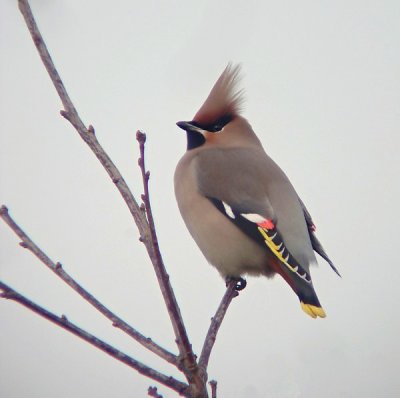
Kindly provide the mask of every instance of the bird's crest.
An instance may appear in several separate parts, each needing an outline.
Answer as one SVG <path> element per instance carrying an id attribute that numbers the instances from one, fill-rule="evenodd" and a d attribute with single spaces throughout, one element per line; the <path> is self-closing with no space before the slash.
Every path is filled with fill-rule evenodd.
<path id="1" fill-rule="evenodd" d="M 213 87 L 206 100 L 194 117 L 194 121 L 203 124 L 210 124 L 216 120 L 224 116 L 229 115 L 233 117 L 239 115 L 244 98 L 243 97 L 243 90 L 238 90 L 237 85 L 240 80 L 240 64 L 234 66 L 230 63 L 229 63 Z"/>

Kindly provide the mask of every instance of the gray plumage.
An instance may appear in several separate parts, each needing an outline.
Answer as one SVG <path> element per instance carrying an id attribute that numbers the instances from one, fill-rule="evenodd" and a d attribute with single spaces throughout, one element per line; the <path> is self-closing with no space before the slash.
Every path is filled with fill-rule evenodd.
<path id="1" fill-rule="evenodd" d="M 309 273 L 309 265 L 316 262 L 312 240 L 314 232 L 307 220 L 313 221 L 284 172 L 266 153 L 250 125 L 238 112 L 242 101 L 242 92 L 236 90 L 240 67 L 227 66 L 206 100 L 191 122 L 178 122 L 179 126 L 187 132 L 188 149 L 177 166 L 174 179 L 176 197 L 180 211 L 189 231 L 207 260 L 216 267 L 223 277 L 237 277 L 246 274 L 271 276 L 279 272 L 299 296 L 304 311 L 313 317 L 326 316 L 314 291 Z M 262 229 L 264 219 L 273 227 Z M 275 242 L 284 255 L 274 251 Z M 322 252 L 326 255 L 319 241 L 315 238 Z"/>

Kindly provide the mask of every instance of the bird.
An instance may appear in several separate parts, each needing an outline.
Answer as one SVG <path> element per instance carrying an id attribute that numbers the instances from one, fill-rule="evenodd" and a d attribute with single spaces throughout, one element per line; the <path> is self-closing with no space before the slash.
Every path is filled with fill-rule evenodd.
<path id="1" fill-rule="evenodd" d="M 313 318 L 325 318 L 326 314 L 315 292 L 310 272 L 310 265 L 317 262 L 315 252 L 324 258 L 335 272 L 340 275 L 315 234 L 315 225 L 310 214 L 286 175 L 265 151 L 259 139 L 248 122 L 242 115 L 244 91 L 238 88 L 241 77 L 241 65 L 229 63 L 214 85 L 205 101 L 191 121 L 178 121 L 176 125 L 187 133 L 187 149 L 177 165 L 174 176 L 174 189 L 179 210 L 188 230 L 209 263 L 215 267 L 224 279 L 242 281 L 237 284 L 238 290 L 245 286 L 242 275 L 266 276 L 270 278 L 279 273 L 298 297 L 303 311 Z"/>

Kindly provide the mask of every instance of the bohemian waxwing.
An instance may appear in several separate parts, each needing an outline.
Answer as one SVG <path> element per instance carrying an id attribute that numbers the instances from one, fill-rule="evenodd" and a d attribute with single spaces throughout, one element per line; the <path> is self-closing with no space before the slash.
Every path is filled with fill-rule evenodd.
<path id="1" fill-rule="evenodd" d="M 189 231 L 207 260 L 216 267 L 224 278 L 240 279 L 243 274 L 272 276 L 279 273 L 298 296 L 303 310 L 313 318 L 326 316 L 314 290 L 309 270 L 311 264 L 316 262 L 315 251 L 327 261 L 334 271 L 338 273 L 315 235 L 315 226 L 309 213 L 287 177 L 277 164 L 267 155 L 249 123 L 240 114 L 240 108 L 243 101 L 243 93 L 237 89 L 240 67 L 229 64 L 218 79 L 205 102 L 191 121 L 177 123 L 187 134 L 187 151 L 177 165 L 174 180 L 176 197 L 181 214 Z"/>

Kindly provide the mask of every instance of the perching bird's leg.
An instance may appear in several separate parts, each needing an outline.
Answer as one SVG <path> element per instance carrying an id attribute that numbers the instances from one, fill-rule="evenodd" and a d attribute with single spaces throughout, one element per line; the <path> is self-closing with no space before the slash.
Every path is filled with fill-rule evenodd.
<path id="1" fill-rule="evenodd" d="M 244 278 L 240 277 L 231 277 L 229 276 L 225 278 L 226 285 L 228 288 L 228 286 L 232 281 L 236 282 L 235 286 L 235 290 L 237 291 L 241 291 L 242 290 L 247 286 L 247 282 Z"/>

